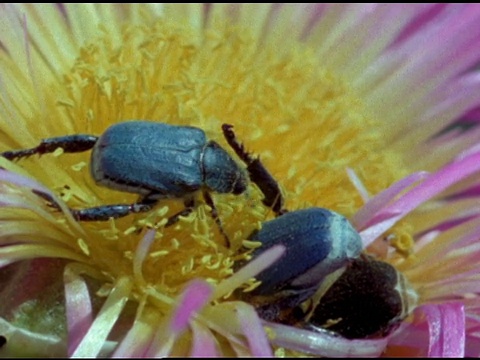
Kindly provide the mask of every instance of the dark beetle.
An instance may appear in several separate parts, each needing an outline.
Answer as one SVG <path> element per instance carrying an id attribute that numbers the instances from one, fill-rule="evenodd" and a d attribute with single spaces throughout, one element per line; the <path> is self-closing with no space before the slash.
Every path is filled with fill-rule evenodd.
<path id="1" fill-rule="evenodd" d="M 289 318 L 292 309 L 313 295 L 317 290 L 327 275 L 345 266 L 360 254 L 362 247 L 361 239 L 358 233 L 344 217 L 332 211 L 321 208 L 308 208 L 301 210 L 289 212 L 275 219 L 263 223 L 262 228 L 250 236 L 251 240 L 261 242 L 262 246 L 252 253 L 253 258 L 272 246 L 278 244 L 285 245 L 286 251 L 282 258 L 256 276 L 261 282 L 260 286 L 247 293 L 239 293 L 240 297 L 255 305 L 258 313 L 264 319 L 282 322 Z"/>
<path id="2" fill-rule="evenodd" d="M 169 218 L 166 226 L 172 225 L 182 216 L 188 215 L 195 207 L 195 197 L 198 191 L 202 191 L 207 204 L 212 208 L 212 215 L 226 238 L 209 192 L 241 194 L 247 189 L 248 175 L 232 158 L 226 151 L 215 142 L 207 139 L 203 129 L 187 126 L 175 126 L 157 122 L 141 121 L 128 121 L 115 124 L 107 129 L 100 137 L 81 134 L 44 139 L 36 148 L 2 152 L 2 157 L 12 160 L 36 154 L 47 154 L 61 147 L 66 153 L 83 152 L 93 148 L 90 165 L 91 174 L 96 183 L 114 189 L 139 194 L 140 198 L 136 203 L 107 205 L 83 209 L 71 209 L 73 216 L 79 221 L 96 221 L 122 217 L 132 213 L 149 211 L 159 199 L 172 198 L 184 199 L 185 209 Z M 224 124 L 222 128 L 227 141 L 246 164 L 248 173 L 266 196 L 263 202 L 273 207 L 275 212 L 280 212 L 283 201 L 278 185 L 258 159 L 250 156 L 236 139 L 231 125 Z M 53 201 L 47 194 L 38 194 L 55 205 Z"/>
<path id="3" fill-rule="evenodd" d="M 298 309 L 300 318 L 305 318 L 304 327 L 314 330 L 320 328 L 332 331 L 350 339 L 383 337 L 399 326 L 402 320 L 410 314 L 417 302 L 418 296 L 403 275 L 391 265 L 385 262 L 377 260 L 367 255 L 362 255 L 351 263 L 346 270 L 321 297 L 309 314 L 302 315 L 299 307 Z"/>

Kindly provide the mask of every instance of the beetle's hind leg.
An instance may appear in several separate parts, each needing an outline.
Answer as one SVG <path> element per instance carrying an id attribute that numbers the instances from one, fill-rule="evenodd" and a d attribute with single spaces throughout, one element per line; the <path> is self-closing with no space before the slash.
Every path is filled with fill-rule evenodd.
<path id="1" fill-rule="evenodd" d="M 277 217 L 288 211 L 283 208 L 284 200 L 280 189 L 278 183 L 262 163 L 258 157 L 254 157 L 246 151 L 243 144 L 237 140 L 236 136 L 233 130 L 233 126 L 229 124 L 223 124 L 222 128 L 225 139 L 235 152 L 240 159 L 247 165 L 247 169 L 251 181 L 257 185 L 264 195 L 263 204 L 271 208 Z"/>
<path id="2" fill-rule="evenodd" d="M 113 217 L 115 219 L 124 217 L 132 213 L 141 213 L 150 211 L 158 201 L 146 198 L 147 199 L 142 199 L 138 202 L 131 204 L 119 204 L 105 205 L 82 209 L 76 209 L 68 208 L 74 218 L 78 221 L 106 221 Z M 48 202 L 50 206 L 59 211 L 60 207 L 56 201 L 49 195 L 45 193 L 33 190 L 34 193 Z"/>
<path id="3" fill-rule="evenodd" d="M 153 208 L 154 204 L 148 203 L 135 203 L 131 204 L 120 204 L 106 205 L 95 207 L 83 209 L 70 209 L 71 212 L 74 218 L 79 221 L 105 221 L 111 218 L 117 219 L 118 218 L 124 217 L 132 213 L 141 213 L 150 211 Z"/>
<path id="4" fill-rule="evenodd" d="M 94 146 L 99 137 L 91 135 L 79 134 L 77 135 L 71 135 L 51 138 L 43 139 L 38 146 L 28 149 L 13 150 L 0 153 L 0 155 L 10 160 L 15 160 L 37 154 L 41 155 L 54 152 L 57 148 L 61 148 L 64 152 L 69 153 L 81 152 L 89 150 Z"/>

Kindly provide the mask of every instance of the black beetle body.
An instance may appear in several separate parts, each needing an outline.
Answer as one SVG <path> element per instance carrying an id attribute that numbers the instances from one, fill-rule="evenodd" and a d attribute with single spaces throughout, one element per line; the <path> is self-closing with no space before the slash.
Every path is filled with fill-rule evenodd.
<path id="1" fill-rule="evenodd" d="M 275 219 L 265 222 L 260 230 L 251 235 L 251 240 L 261 242 L 262 246 L 252 253 L 253 258 L 272 246 L 280 243 L 286 247 L 285 253 L 277 262 L 257 275 L 256 279 L 261 281 L 261 285 L 248 293 L 240 294 L 240 296 L 255 305 L 260 316 L 266 320 L 279 321 L 288 316 L 290 310 L 313 295 L 327 275 L 345 266 L 360 254 L 362 246 L 361 238 L 346 218 L 332 211 L 321 208 L 309 208 L 287 213 Z"/>
<path id="2" fill-rule="evenodd" d="M 313 309 L 306 317 L 305 327 L 313 329 L 320 328 L 332 331 L 350 339 L 384 337 L 392 331 L 410 314 L 417 302 L 418 296 L 412 288 L 402 273 L 389 264 L 366 255 L 362 255 L 351 263 L 346 270 L 321 297 Z"/>

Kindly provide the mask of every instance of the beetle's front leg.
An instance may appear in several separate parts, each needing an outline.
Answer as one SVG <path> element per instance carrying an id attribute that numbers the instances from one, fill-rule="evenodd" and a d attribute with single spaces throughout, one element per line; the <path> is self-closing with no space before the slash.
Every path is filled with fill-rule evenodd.
<path id="1" fill-rule="evenodd" d="M 43 139 L 38 146 L 28 149 L 6 151 L 0 154 L 2 156 L 10 160 L 18 159 L 36 154 L 41 155 L 54 152 L 58 148 L 62 148 L 64 152 L 69 153 L 81 152 L 89 150 L 94 146 L 99 137 L 91 135 L 80 134 L 78 135 L 71 135 L 51 138 Z"/>
<path id="2" fill-rule="evenodd" d="M 209 205 L 211 209 L 211 215 L 218 227 L 225 240 L 227 248 L 230 248 L 230 241 L 228 236 L 224 230 L 222 223 L 218 215 L 218 212 L 211 196 L 208 191 L 204 190 L 203 193 L 204 198 L 208 206 Z"/>
<path id="3" fill-rule="evenodd" d="M 254 157 L 246 151 L 243 144 L 238 141 L 233 130 L 233 126 L 228 124 L 223 124 L 222 129 L 226 140 L 242 161 L 246 164 L 250 179 L 257 185 L 264 195 L 263 204 L 271 208 L 278 217 L 288 211 L 283 208 L 284 200 L 277 182 L 274 178 L 262 163 L 258 157 Z"/>
<path id="4" fill-rule="evenodd" d="M 141 199 L 139 202 L 131 204 L 119 204 L 105 205 L 82 209 L 69 209 L 73 217 L 78 221 L 106 221 L 112 218 L 119 218 L 124 217 L 132 213 L 149 212 L 155 205 L 158 200 L 146 199 Z M 34 193 L 49 202 L 50 206 L 60 211 L 60 207 L 56 201 L 49 195 L 45 193 L 33 190 Z"/>
<path id="5" fill-rule="evenodd" d="M 195 202 L 194 198 L 188 198 L 184 201 L 185 209 L 169 217 L 165 226 L 165 227 L 169 227 L 177 223 L 178 222 L 180 217 L 184 217 L 190 215 L 188 214 L 192 213 L 196 206 L 196 202 Z"/>

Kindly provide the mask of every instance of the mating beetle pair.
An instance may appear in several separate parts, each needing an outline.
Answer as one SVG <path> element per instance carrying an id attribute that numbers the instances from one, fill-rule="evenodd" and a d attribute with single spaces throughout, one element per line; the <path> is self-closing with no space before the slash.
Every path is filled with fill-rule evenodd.
<path id="1" fill-rule="evenodd" d="M 240 298 L 253 304 L 261 318 L 314 330 L 327 329 L 348 338 L 367 338 L 384 336 L 397 327 L 404 318 L 408 316 L 416 302 L 417 298 L 404 276 L 388 263 L 376 260 L 365 254 L 361 254 L 362 244 L 359 234 L 344 217 L 330 210 L 319 208 L 308 208 L 287 213 L 275 219 L 265 222 L 260 230 L 251 235 L 251 239 L 263 244 L 250 255 L 254 258 L 273 245 L 282 244 L 287 250 L 279 260 L 256 276 L 256 280 L 261 280 L 261 284 L 251 292 L 236 292 Z"/>
<path id="2" fill-rule="evenodd" d="M 52 152 L 59 148 L 68 153 L 82 152 L 92 149 L 90 165 L 91 175 L 97 184 L 117 190 L 139 194 L 139 200 L 132 204 L 121 204 L 105 205 L 84 209 L 70 209 L 73 216 L 80 221 L 101 221 L 125 216 L 131 213 L 145 212 L 151 210 L 160 199 L 171 198 L 180 198 L 184 200 L 185 209 L 169 218 L 165 226 L 170 226 L 177 222 L 180 216 L 187 216 L 196 206 L 195 198 L 198 191 L 202 191 L 205 200 L 212 210 L 212 215 L 229 245 L 228 237 L 224 232 L 210 192 L 240 194 L 246 191 L 248 178 L 244 171 L 223 148 L 213 141 L 208 141 L 203 130 L 194 127 L 169 125 L 163 123 L 143 121 L 128 121 L 116 124 L 107 129 L 100 137 L 89 135 L 73 135 L 45 139 L 35 148 L 2 152 L 2 156 L 10 160 L 17 159 L 35 154 L 44 154 Z M 237 141 L 231 125 L 225 124 L 222 127 L 226 140 L 247 166 L 248 175 L 265 194 L 264 204 L 270 207 L 277 213 L 281 213 L 282 197 L 277 184 L 258 158 L 253 157 L 245 151 L 242 144 Z M 55 207 L 55 202 L 47 194 L 38 194 L 48 200 Z"/>

